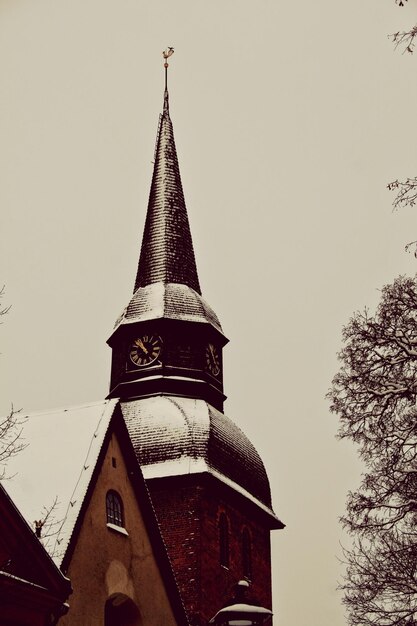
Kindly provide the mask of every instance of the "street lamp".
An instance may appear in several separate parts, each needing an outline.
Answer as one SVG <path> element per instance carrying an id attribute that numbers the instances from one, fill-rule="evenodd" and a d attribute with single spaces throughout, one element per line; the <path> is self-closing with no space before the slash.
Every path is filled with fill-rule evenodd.
<path id="1" fill-rule="evenodd" d="M 208 622 L 217 626 L 255 626 L 263 624 L 272 617 L 273 613 L 269 609 L 253 604 L 248 604 L 245 597 L 249 584 L 246 580 L 240 580 L 235 587 L 235 596 L 230 604 L 218 611 L 215 616 Z"/>

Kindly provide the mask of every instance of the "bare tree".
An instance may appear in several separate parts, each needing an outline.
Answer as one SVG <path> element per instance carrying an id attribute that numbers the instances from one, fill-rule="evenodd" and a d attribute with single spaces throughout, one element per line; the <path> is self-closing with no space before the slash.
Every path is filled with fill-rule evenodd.
<path id="1" fill-rule="evenodd" d="M 393 626 L 417 623 L 417 416 L 417 412 L 414 408 L 396 419 L 396 430 L 390 429 L 392 433 L 385 437 L 381 435 L 381 445 L 376 445 L 372 455 L 368 454 L 367 472 L 358 490 L 349 494 L 344 524 L 354 538 L 352 549 L 345 551 L 347 570 L 343 588 L 345 593 L 344 601 L 349 611 L 350 623 L 356 626 Z"/>
<path id="2" fill-rule="evenodd" d="M 397 433 L 397 422 L 402 420 L 405 411 L 415 404 L 417 393 L 417 290 L 416 279 L 400 277 L 382 289 L 381 301 L 374 317 L 367 310 L 355 313 L 343 331 L 344 346 L 338 356 L 342 366 L 333 381 L 333 388 L 330 394 L 333 411 L 339 414 L 341 421 L 340 437 L 349 437 L 362 446 L 362 454 L 366 455 L 368 448 L 373 451 L 377 442 L 383 443 L 375 436 Z"/>
<path id="3" fill-rule="evenodd" d="M 412 207 L 416 204 L 417 196 L 417 177 L 412 177 L 402 181 L 397 180 L 393 181 L 387 185 L 388 189 L 395 192 L 395 197 L 393 203 L 394 210 L 408 206 Z M 390 36 L 396 48 L 400 48 L 405 52 L 412 54 L 414 50 L 417 33 L 417 24 L 408 31 L 398 31 Z M 417 256 L 417 241 L 413 241 L 404 246 L 407 251 L 414 247 L 416 258 Z M 408 0 L 394 0 L 397 5 L 403 7 Z"/>
<path id="4" fill-rule="evenodd" d="M 344 601 L 349 611 L 349 623 L 356 626 L 410 626 L 416 624 L 416 585 L 415 578 L 416 558 L 415 531 L 413 538 L 397 533 L 393 530 L 378 534 L 370 539 L 358 538 L 350 551 L 344 551 L 348 564 L 344 586 L 345 596 Z"/>
<path id="5" fill-rule="evenodd" d="M 407 31 L 399 31 L 389 36 L 393 41 L 396 48 L 401 48 L 405 54 L 405 52 L 412 54 L 414 50 L 415 43 L 415 39 L 417 35 L 417 24 L 414 27 Z M 408 2 L 408 0 L 395 0 L 395 2 L 398 6 L 403 7 L 405 6 L 405 2 Z"/>
<path id="6" fill-rule="evenodd" d="M 22 437 L 22 430 L 25 418 L 20 416 L 20 411 L 15 411 L 12 407 L 8 415 L 0 419 L 0 479 L 7 478 L 6 466 L 9 459 L 17 454 L 24 449 L 27 445 Z"/>
<path id="7" fill-rule="evenodd" d="M 11 478 L 7 473 L 7 464 L 9 459 L 20 453 L 28 444 L 24 441 L 22 433 L 26 417 L 21 416 L 21 411 L 14 409 L 13 404 L 9 413 L 4 417 L 0 418 L 0 480 Z M 62 524 L 62 520 L 56 520 L 56 512 L 58 505 L 58 497 L 56 497 L 50 506 L 44 506 L 41 513 L 41 519 L 33 521 L 34 531 L 51 556 L 59 556 L 59 547 L 56 539 L 60 528 Z M 0 307 L 0 323 L 2 323 L 1 318 L 9 312 L 10 306 Z M 4 285 L 0 290 L 0 300 L 4 297 L 5 293 Z"/>
<path id="8" fill-rule="evenodd" d="M 347 567 L 345 582 L 342 586 L 345 592 L 344 601 L 349 610 L 349 622 L 355 626 L 406 626 L 417 623 L 417 411 L 416 407 L 417 389 L 417 279 L 401 277 L 383 288 L 380 303 L 374 316 L 367 311 L 355 313 L 343 331 L 344 346 L 338 356 L 341 364 L 329 394 L 332 409 L 340 418 L 340 437 L 351 439 L 356 443 L 367 470 L 358 489 L 348 495 L 346 514 L 341 520 L 353 538 L 353 547 L 345 552 Z"/>
<path id="9" fill-rule="evenodd" d="M 408 178 L 404 181 L 395 180 L 387 185 L 388 189 L 396 192 L 396 196 L 393 202 L 393 206 L 395 210 L 408 206 L 415 206 L 417 199 L 417 177 L 412 178 Z"/>
<path id="10" fill-rule="evenodd" d="M 8 313 L 10 309 L 10 306 L 4 306 L 6 307 L 0 308 L 0 318 Z M 4 296 L 5 292 L 5 287 L 3 284 L 3 286 L 0 290 L 0 301 L 3 296 Z"/>
<path id="11" fill-rule="evenodd" d="M 22 429 L 25 419 L 21 417 L 20 412 L 15 410 L 12 406 L 8 415 L 0 418 L 0 479 L 6 478 L 6 464 L 8 459 L 19 453 L 26 445 L 22 438 Z M 6 315 L 10 310 L 10 306 L 0 307 L 0 323 L 2 323 L 2 317 Z M 0 290 L 0 301 L 4 296 L 5 290 L 4 285 Z"/>
<path id="12" fill-rule="evenodd" d="M 51 557 L 58 557 L 62 555 L 62 551 L 59 544 L 58 535 L 63 522 L 64 520 L 56 518 L 56 514 L 59 503 L 58 499 L 57 495 L 49 507 L 44 506 L 41 513 L 41 519 L 33 521 L 34 529 L 36 534 Z"/>
<path id="13" fill-rule="evenodd" d="M 387 185 L 387 188 L 391 191 L 395 191 L 396 193 L 393 203 L 393 209 L 396 210 L 408 206 L 413 207 L 417 201 L 417 177 L 412 178 L 408 178 L 404 181 L 395 180 Z M 413 240 L 405 245 L 405 250 L 409 251 L 414 247 L 414 254 L 417 259 L 417 240 Z"/>

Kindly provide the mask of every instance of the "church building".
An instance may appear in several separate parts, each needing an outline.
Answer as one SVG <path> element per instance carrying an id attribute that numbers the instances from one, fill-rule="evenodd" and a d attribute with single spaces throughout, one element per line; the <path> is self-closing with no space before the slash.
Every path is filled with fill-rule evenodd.
<path id="1" fill-rule="evenodd" d="M 202 297 L 174 139 L 166 80 L 162 112 L 159 120 L 149 201 L 133 294 L 108 340 L 112 353 L 110 388 L 106 401 L 28 417 L 30 436 L 40 443 L 23 451 L 16 463 L 22 467 L 32 458 L 30 477 L 23 468 L 11 483 L 11 495 L 29 521 L 56 492 L 63 505 L 50 547 L 64 575 L 71 580 L 73 592 L 68 601 L 70 610 L 62 619 L 63 626 L 164 624 L 204 625 L 230 601 L 232 587 L 240 580 L 248 581 L 252 602 L 272 610 L 270 532 L 285 527 L 273 511 L 268 477 L 258 452 L 240 429 L 224 412 L 223 349 L 227 341 L 216 313 Z M 60 481 L 46 472 L 42 478 L 34 477 L 46 462 L 69 465 Z M 53 423 L 68 444 L 57 452 L 44 438 L 53 436 Z M 25 499 L 32 501 L 25 514 Z M 37 462 L 30 455 L 42 455 Z M 168 65 L 165 54 L 165 79 Z"/>

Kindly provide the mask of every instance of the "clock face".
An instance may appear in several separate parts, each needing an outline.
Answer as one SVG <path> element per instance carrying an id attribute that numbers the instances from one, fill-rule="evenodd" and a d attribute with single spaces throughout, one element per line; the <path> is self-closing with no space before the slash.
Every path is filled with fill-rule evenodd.
<path id="1" fill-rule="evenodd" d="M 162 338 L 158 335 L 152 335 L 148 334 L 136 339 L 132 343 L 129 350 L 129 356 L 131 361 L 138 367 L 144 367 L 149 365 L 158 359 L 162 349 Z"/>
<path id="2" fill-rule="evenodd" d="M 220 357 L 218 352 L 215 346 L 210 342 L 206 347 L 205 355 L 206 363 L 206 367 L 209 372 L 214 376 L 218 376 L 220 372 Z"/>

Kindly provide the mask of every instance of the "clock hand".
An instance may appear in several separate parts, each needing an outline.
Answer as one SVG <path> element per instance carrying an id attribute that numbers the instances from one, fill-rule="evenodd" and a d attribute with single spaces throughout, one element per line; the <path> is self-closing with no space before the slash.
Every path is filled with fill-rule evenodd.
<path id="1" fill-rule="evenodd" d="M 148 350 L 147 349 L 143 343 L 141 339 L 137 339 L 136 342 L 137 345 L 142 349 L 145 354 L 148 354 Z"/>

